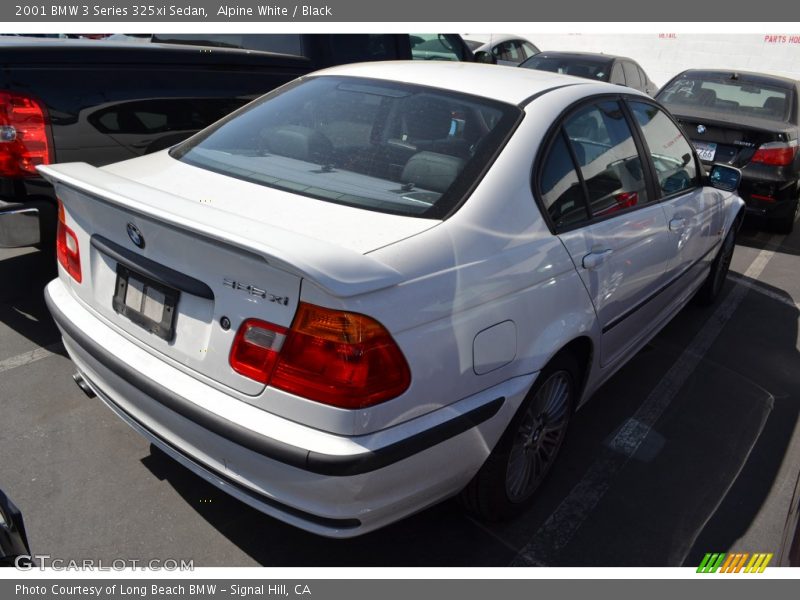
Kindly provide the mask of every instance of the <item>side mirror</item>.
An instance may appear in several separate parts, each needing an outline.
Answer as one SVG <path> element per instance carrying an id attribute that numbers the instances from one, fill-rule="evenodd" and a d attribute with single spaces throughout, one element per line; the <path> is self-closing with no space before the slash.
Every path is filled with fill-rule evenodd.
<path id="1" fill-rule="evenodd" d="M 490 64 L 497 64 L 497 60 L 491 52 L 485 51 L 479 51 L 475 53 L 475 62 L 479 63 Z"/>
<path id="2" fill-rule="evenodd" d="M 716 163 L 712 165 L 708 176 L 708 180 L 711 186 L 724 191 L 735 192 L 738 188 L 741 181 L 742 175 L 741 171 L 737 168 Z"/>

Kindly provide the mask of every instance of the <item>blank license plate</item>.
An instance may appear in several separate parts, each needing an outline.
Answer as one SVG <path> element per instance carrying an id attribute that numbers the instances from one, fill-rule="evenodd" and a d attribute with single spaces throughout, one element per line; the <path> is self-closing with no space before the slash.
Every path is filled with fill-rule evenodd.
<path id="1" fill-rule="evenodd" d="M 714 159 L 717 147 L 717 144 L 713 143 L 698 142 L 694 142 L 694 145 L 698 153 L 700 159 L 704 161 L 713 161 Z"/>
<path id="2" fill-rule="evenodd" d="M 171 288 L 118 264 L 115 292 L 112 303 L 114 310 L 148 331 L 165 340 L 170 341 L 174 336 L 174 324 L 179 292 Z"/>

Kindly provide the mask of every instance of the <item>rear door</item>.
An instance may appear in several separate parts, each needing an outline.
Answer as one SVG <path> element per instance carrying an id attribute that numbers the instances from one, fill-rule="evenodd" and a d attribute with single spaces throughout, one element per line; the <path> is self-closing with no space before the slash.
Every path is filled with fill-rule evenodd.
<path id="1" fill-rule="evenodd" d="M 689 276 L 703 269 L 713 257 L 712 250 L 720 239 L 723 230 L 722 195 L 712 187 L 704 188 L 701 184 L 701 170 L 691 146 L 682 133 L 678 125 L 659 107 L 649 102 L 629 101 L 632 113 L 641 130 L 663 208 L 666 215 L 669 232 L 671 258 L 668 270 L 669 280 L 684 276 Z"/>
<path id="2" fill-rule="evenodd" d="M 632 133 L 632 127 L 619 99 L 600 99 L 581 106 L 567 115 L 550 145 L 539 179 L 539 189 L 544 206 L 559 237 L 570 255 L 592 301 L 602 328 L 601 364 L 607 365 L 619 357 L 654 327 L 663 308 L 659 291 L 665 283 L 671 243 L 664 212 L 648 185 L 641 155 Z"/>

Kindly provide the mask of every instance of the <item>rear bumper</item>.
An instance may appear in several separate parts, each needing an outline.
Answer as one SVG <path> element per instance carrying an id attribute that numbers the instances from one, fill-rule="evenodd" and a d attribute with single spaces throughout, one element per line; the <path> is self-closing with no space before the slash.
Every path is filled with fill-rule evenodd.
<path id="1" fill-rule="evenodd" d="M 481 466 L 530 387 L 535 376 L 515 378 L 442 409 L 382 431 L 362 436 L 340 436 L 306 427 L 241 402 L 166 364 L 98 319 L 73 297 L 59 278 L 48 285 L 44 294 L 71 358 L 94 391 L 121 418 L 152 443 L 204 479 L 259 510 L 308 531 L 332 537 L 351 537 L 379 528 L 458 492 Z"/>
<path id="2" fill-rule="evenodd" d="M 770 219 L 783 217 L 794 213 L 795 206 L 800 188 L 798 177 L 790 168 L 748 164 L 742 167 L 742 180 L 737 192 L 745 202 L 746 213 Z M 703 165 L 707 171 L 713 163 L 704 162 Z"/>
<path id="3" fill-rule="evenodd" d="M 798 199 L 798 179 L 784 180 L 765 180 L 744 176 L 738 193 L 746 201 L 746 212 L 768 218 L 778 218 L 794 213 L 795 205 Z"/>

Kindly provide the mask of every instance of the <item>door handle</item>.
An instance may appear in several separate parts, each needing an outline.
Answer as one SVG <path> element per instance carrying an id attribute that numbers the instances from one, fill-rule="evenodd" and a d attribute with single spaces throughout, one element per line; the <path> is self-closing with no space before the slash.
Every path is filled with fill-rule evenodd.
<path id="1" fill-rule="evenodd" d="M 682 218 L 678 218 L 676 219 L 672 219 L 669 223 L 669 229 L 674 232 L 679 232 L 686 228 L 686 219 Z"/>
<path id="2" fill-rule="evenodd" d="M 583 257 L 582 262 L 583 268 L 591 270 L 603 264 L 606 260 L 612 254 L 613 250 L 609 249 L 605 249 L 592 252 Z"/>

